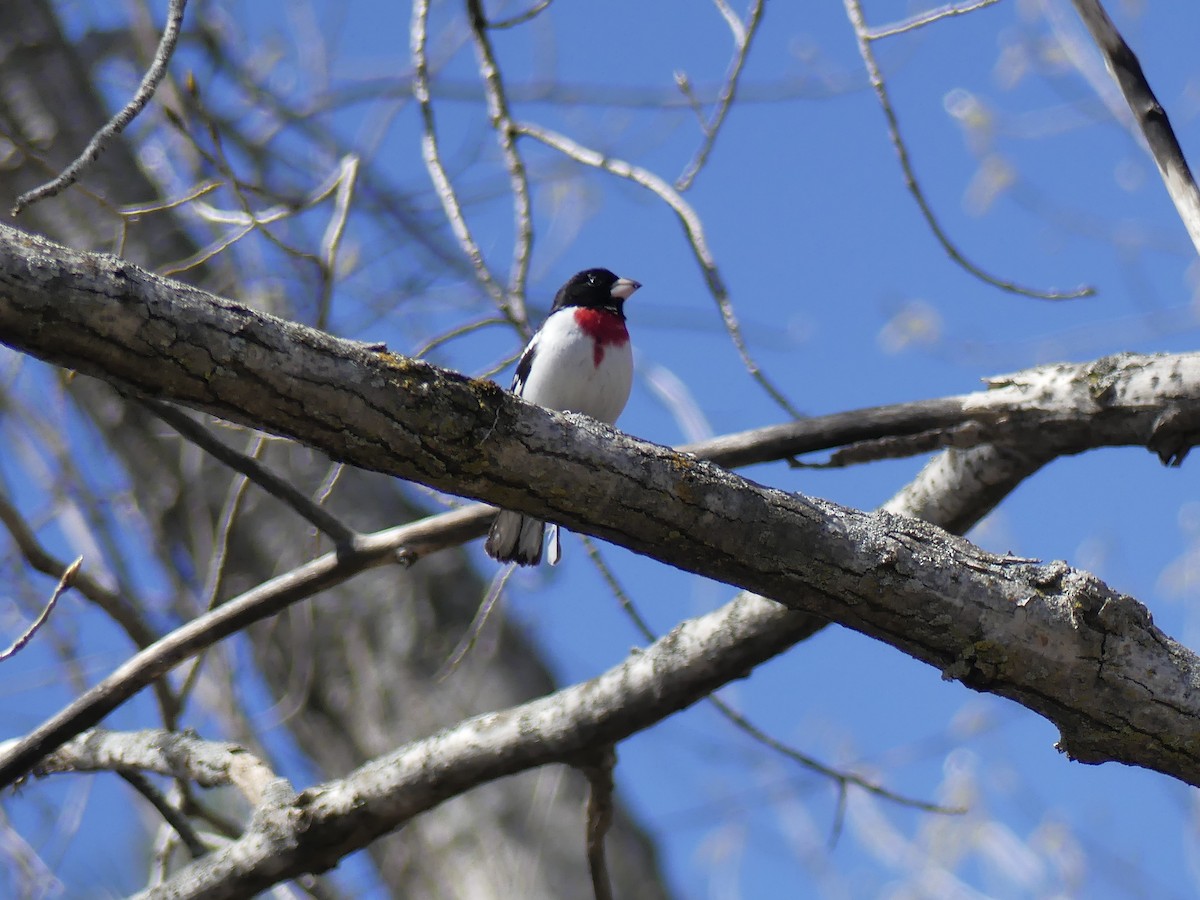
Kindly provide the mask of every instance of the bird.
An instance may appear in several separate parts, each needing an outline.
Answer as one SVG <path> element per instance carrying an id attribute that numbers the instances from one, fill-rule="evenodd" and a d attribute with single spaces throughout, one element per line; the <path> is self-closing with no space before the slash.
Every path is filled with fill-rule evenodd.
<path id="1" fill-rule="evenodd" d="M 632 384 L 632 352 L 623 304 L 642 284 L 616 275 L 605 268 L 591 268 L 575 273 L 557 292 L 549 315 L 527 345 L 519 359 L 511 391 L 522 399 L 551 409 L 585 414 L 607 424 L 613 425 L 627 403 Z M 511 510 L 500 510 L 485 542 L 485 552 L 498 561 L 534 566 L 541 562 L 546 522 Z M 551 565 L 556 564 L 561 554 L 557 526 L 553 529 L 549 558 Z"/>

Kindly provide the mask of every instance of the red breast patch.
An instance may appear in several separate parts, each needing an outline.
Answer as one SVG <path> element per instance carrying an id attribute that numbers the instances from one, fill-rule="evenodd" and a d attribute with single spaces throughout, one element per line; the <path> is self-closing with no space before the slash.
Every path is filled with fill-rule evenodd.
<path id="1" fill-rule="evenodd" d="M 622 318 L 609 310 L 581 307 L 575 310 L 574 315 L 576 322 L 584 332 L 594 340 L 593 361 L 597 368 L 604 358 L 604 348 L 608 345 L 620 346 L 628 342 L 629 338 L 625 323 Z"/>

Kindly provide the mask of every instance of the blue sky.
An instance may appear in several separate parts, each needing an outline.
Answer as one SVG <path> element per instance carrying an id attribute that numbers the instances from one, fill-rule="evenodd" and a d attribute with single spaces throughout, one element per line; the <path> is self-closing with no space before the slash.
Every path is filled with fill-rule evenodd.
<path id="1" fill-rule="evenodd" d="M 985 376 L 1052 361 L 1089 359 L 1106 353 L 1191 350 L 1197 338 L 1195 255 L 1147 156 L 1061 49 L 1088 44 L 1068 2 L 1006 2 L 875 45 L 916 171 L 943 225 L 967 257 L 998 276 L 1045 289 L 1095 285 L 1095 298 L 1051 303 L 1002 292 L 963 272 L 938 246 L 908 193 L 840 3 L 770 4 L 743 78 L 747 100 L 736 105 L 688 199 L 699 213 L 754 355 L 795 406 L 814 414 L 974 390 Z M 623 798 L 659 840 L 669 881 L 680 897 L 901 896 L 1092 897 L 1189 896 L 1200 890 L 1193 791 L 1157 775 L 1119 766 L 1083 767 L 1055 752 L 1053 726 L 1007 701 L 973 693 L 891 648 L 831 627 L 722 694 L 768 732 L 827 763 L 869 771 L 894 790 L 923 800 L 969 801 L 973 815 L 950 821 L 854 794 L 837 842 L 832 785 L 759 747 L 702 704 L 621 746 L 618 779 Z M 544 312 L 559 282 L 578 269 L 602 264 L 645 285 L 628 306 L 640 374 L 620 428 L 649 440 L 675 444 L 687 435 L 650 386 L 667 372 L 682 384 L 713 434 L 780 422 L 786 416 L 744 372 L 673 214 L 640 187 L 575 168 L 524 144 L 535 170 L 536 238 L 529 303 Z M 1192 463 L 1167 471 L 1145 450 L 1108 450 L 1057 462 L 1023 486 L 970 536 L 987 549 L 1073 562 L 1143 601 L 1166 632 L 1196 646 L 1195 585 L 1179 562 L 1197 547 L 1197 500 Z M 728 61 L 729 33 L 713 5 L 691 2 L 560 3 L 533 23 L 498 36 L 495 45 L 511 85 L 545 77 L 593 91 L 618 88 L 669 95 L 679 70 L 700 86 L 719 82 Z M 616 665 L 640 639 L 572 537 L 559 569 L 520 573 L 511 583 L 508 609 L 533 631 L 564 684 Z M 366 263 L 335 301 L 334 329 L 406 350 L 479 310 L 477 297 L 457 282 L 437 279 L 424 300 L 377 319 L 353 306 L 384 268 L 412 264 L 408 251 L 351 220 L 347 249 Z M 517 102 L 517 114 L 673 179 L 700 139 L 689 111 Z M 1136 51 L 1185 148 L 1196 159 L 1200 77 L 1194 54 L 1200 6 L 1112 3 L 1110 12 Z M 511 210 L 483 107 L 467 99 L 438 102 L 439 131 L 479 243 L 502 277 L 511 252 Z M 315 6 L 334 84 L 407 73 L 408 6 L 350 0 Z M 729 600 L 731 590 L 608 546 L 602 552 L 642 612 L 659 631 Z M 913 460 L 835 471 L 756 467 L 749 478 L 871 509 L 901 487 L 923 463 Z M 338 120 L 352 147 L 380 132 L 377 160 L 400 184 L 427 185 L 412 104 L 364 104 Z M 230 5 L 231 22 L 284 53 L 278 80 L 302 87 L 306 18 L 267 3 Z M 437 361 L 477 374 L 520 347 L 517 334 L 492 328 L 447 346 Z M 457 3 L 435 7 L 434 32 L 454 51 L 437 78 L 445 84 L 474 82 L 474 62 Z M 867 2 L 867 21 L 878 26 L 914 11 L 907 3 Z M 110 868 L 111 849 L 87 841 L 75 851 Z M 981 200 L 981 170 L 1004 173 L 1004 186 Z"/>
<path id="2" fill-rule="evenodd" d="M 772 379 L 806 412 L 819 413 L 970 390 L 985 376 L 1041 363 L 1122 351 L 1183 350 L 1195 343 L 1193 252 L 1144 150 L 1111 117 L 1088 83 L 1057 62 L 1056 35 L 1032 4 L 1008 3 L 876 45 L 916 170 L 943 224 L 967 256 L 997 276 L 1044 288 L 1097 287 L 1093 299 L 1050 303 L 1007 294 L 979 282 L 945 258 L 904 186 L 840 4 L 771 5 L 745 74 L 748 86 L 808 75 L 807 97 L 737 107 L 689 198 L 700 213 L 756 355 Z M 1057 754 L 1052 726 L 1004 700 L 976 695 L 886 646 L 832 628 L 731 688 L 726 695 L 758 724 L 826 762 L 863 766 L 899 792 L 935 800 L 955 784 L 979 816 L 951 823 L 864 799 L 831 851 L 834 805 L 832 787 L 761 750 L 704 707 L 679 716 L 621 748 L 623 794 L 662 840 L 669 875 L 682 896 L 877 896 L 920 883 L 930 895 L 1122 897 L 1196 892 L 1191 791 L 1155 775 L 1117 766 L 1082 767 Z M 1058 462 L 1024 486 L 972 536 L 987 548 L 1082 564 L 1147 603 L 1164 629 L 1186 640 L 1194 628 L 1188 594 L 1167 590 L 1161 574 L 1194 541 L 1180 528 L 1180 510 L 1194 502 L 1190 470 L 1166 471 L 1144 450 L 1112 450 Z M 587 183 L 600 205 L 558 260 L 546 260 L 545 297 L 573 269 L 600 263 L 645 282 L 629 311 L 643 370 L 663 366 L 681 379 L 717 433 L 779 421 L 782 413 L 744 375 L 672 216 L 631 186 L 596 177 Z M 562 48 L 553 69 L 565 82 L 669 85 L 678 68 L 700 83 L 717 78 L 725 66 L 723 25 L 710 7 L 662 4 L 651 17 L 614 3 L 602 17 L 564 4 L 543 27 Z M 586 563 L 568 542 L 566 568 L 517 580 L 511 606 L 540 635 L 565 681 L 587 677 L 618 661 L 637 638 Z M 678 174 L 697 138 L 685 114 L 567 112 L 527 104 L 517 112 L 596 142 L 666 176 Z M 1113 9 L 1188 149 L 1195 144 L 1196 73 L 1180 36 L 1198 34 L 1198 12 L 1171 4 L 1131 17 Z M 614 549 L 606 551 L 627 589 L 659 630 L 727 599 L 730 591 Z M 756 467 L 750 478 L 868 508 L 882 502 L 920 468 L 914 461 L 831 472 Z M 971 104 L 987 115 L 991 164 L 1011 166 L 1017 181 L 982 210 L 970 210 L 967 193 L 981 166 L 978 142 L 947 111 Z M 619 425 L 632 433 L 666 443 L 682 437 L 642 381 Z M 868 21 L 880 25 L 910 8 L 902 4 L 867 4 Z M 897 318 L 925 324 L 906 346 L 895 348 Z M 936 871 L 939 858 L 961 881 L 922 881 Z M 975 850 L 953 849 L 967 835 L 983 835 Z M 1060 20 L 1083 39 L 1068 5 Z"/>

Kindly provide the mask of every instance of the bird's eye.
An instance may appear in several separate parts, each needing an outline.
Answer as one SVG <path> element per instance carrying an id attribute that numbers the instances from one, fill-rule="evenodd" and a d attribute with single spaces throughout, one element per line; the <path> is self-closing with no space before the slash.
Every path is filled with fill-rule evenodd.
<path id="1" fill-rule="evenodd" d="M 595 274 L 588 274 L 588 281 L 589 285 L 594 285 L 597 281 Z"/>

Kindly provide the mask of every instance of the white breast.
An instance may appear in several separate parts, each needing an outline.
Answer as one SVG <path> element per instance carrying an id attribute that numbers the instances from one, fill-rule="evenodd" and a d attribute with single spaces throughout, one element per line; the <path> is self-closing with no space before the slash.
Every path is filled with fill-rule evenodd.
<path id="1" fill-rule="evenodd" d="M 582 413 L 609 424 L 614 423 L 626 405 L 632 385 L 632 352 L 629 340 L 620 345 L 610 344 L 603 347 L 603 357 L 599 365 L 594 364 L 595 341 L 573 325 L 573 312 L 568 309 L 550 317 L 538 335 L 534 363 L 528 379 L 521 390 L 521 396 L 530 401 L 552 409 Z"/>

